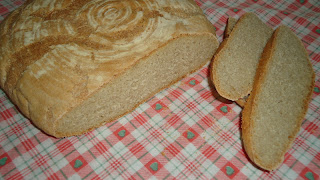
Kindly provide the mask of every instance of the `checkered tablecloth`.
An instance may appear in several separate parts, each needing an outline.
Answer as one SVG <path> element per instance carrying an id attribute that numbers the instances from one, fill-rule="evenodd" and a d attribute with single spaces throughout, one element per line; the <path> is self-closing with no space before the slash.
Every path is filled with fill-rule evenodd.
<path id="1" fill-rule="evenodd" d="M 209 84 L 208 75 L 208 65 L 157 94 L 132 112 L 117 120 L 81 136 L 58 139 L 49 136 L 40 131 L 31 124 L 30 120 L 26 119 L 9 100 L 4 92 L 0 90 L 0 179 L 150 179 L 226 179 L 230 178 L 241 179 L 319 179 L 320 175 L 320 39 L 320 0 L 296 0 L 291 2 L 279 0 L 273 2 L 258 0 L 239 1 L 197 0 L 197 4 L 201 7 L 207 17 L 216 28 L 217 36 L 221 42 L 228 15 L 238 18 L 246 12 L 254 12 L 265 22 L 274 28 L 282 24 L 291 28 L 303 42 L 310 56 L 311 61 L 316 74 L 316 83 L 308 111 L 299 133 L 291 149 L 286 153 L 284 162 L 278 169 L 272 172 L 263 171 L 252 164 L 244 151 L 240 136 L 240 118 L 241 108 L 232 102 L 221 99 Z M 0 0 L 0 22 L 12 11 L 22 4 L 24 0 Z"/>

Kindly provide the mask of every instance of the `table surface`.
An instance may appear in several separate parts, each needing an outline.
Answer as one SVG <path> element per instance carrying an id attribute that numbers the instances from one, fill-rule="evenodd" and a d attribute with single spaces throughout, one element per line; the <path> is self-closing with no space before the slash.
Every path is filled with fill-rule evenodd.
<path id="1" fill-rule="evenodd" d="M 270 172 L 259 169 L 249 161 L 245 152 L 240 138 L 241 108 L 235 103 L 221 99 L 209 84 L 207 65 L 151 98 L 130 113 L 113 122 L 109 123 L 82 136 L 57 139 L 44 134 L 32 125 L 30 121 L 22 115 L 0 89 L 0 179 L 68 179 L 106 179 L 110 178 L 123 179 L 226 179 L 230 178 L 245 179 L 319 179 L 320 173 L 320 80 L 320 0 L 297 0 L 290 2 L 279 0 L 273 2 L 254 0 L 238 2 L 230 1 L 196 0 L 197 4 L 201 7 L 206 16 L 216 28 L 217 36 L 221 43 L 226 22 L 229 16 L 238 18 L 246 12 L 255 12 L 265 23 L 274 28 L 283 25 L 290 27 L 302 41 L 306 48 L 316 74 L 316 80 L 311 102 L 300 131 L 292 147 L 287 152 L 283 163 L 277 170 Z M 12 11 L 23 4 L 24 0 L 0 0 L 0 22 Z"/>

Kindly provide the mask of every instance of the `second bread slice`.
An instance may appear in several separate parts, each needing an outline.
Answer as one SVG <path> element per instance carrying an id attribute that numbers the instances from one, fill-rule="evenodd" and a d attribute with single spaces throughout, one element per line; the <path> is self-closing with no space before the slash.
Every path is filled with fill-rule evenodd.
<path id="1" fill-rule="evenodd" d="M 314 73 L 306 51 L 301 42 L 289 28 L 281 25 L 276 31 L 264 50 L 261 63 L 259 65 L 255 79 L 253 90 L 244 108 L 242 119 L 242 133 L 245 150 L 252 161 L 262 168 L 268 170 L 273 170 L 281 164 L 284 158 L 284 155 L 291 145 L 300 129 L 301 123 L 306 113 L 313 89 L 314 83 Z"/>
<path id="2" fill-rule="evenodd" d="M 234 27 L 229 36 L 221 45 L 212 63 L 211 77 L 218 93 L 223 97 L 232 100 L 237 100 L 247 95 L 251 92 L 256 70 L 261 54 L 269 38 L 271 37 L 273 30 L 265 24 L 253 13 L 245 13 L 239 20 Z"/>

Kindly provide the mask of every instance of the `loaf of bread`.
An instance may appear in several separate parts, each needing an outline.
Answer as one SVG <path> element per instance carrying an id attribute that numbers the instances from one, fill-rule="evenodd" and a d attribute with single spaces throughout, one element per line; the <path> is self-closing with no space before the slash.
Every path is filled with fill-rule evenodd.
<path id="1" fill-rule="evenodd" d="M 143 0 L 139 1 L 131 0 L 121 1 L 93 0 L 28 0 L 25 4 L 10 14 L 0 25 L 0 85 L 12 101 L 26 117 L 32 120 L 34 124 L 48 134 L 57 137 L 63 137 L 82 134 L 113 120 L 131 111 L 148 98 L 209 62 L 218 47 L 218 43 L 213 25 L 207 20 L 202 11 L 193 0 L 165 0 L 151 1 Z"/>
<path id="2" fill-rule="evenodd" d="M 283 162 L 284 156 L 287 151 L 291 146 L 296 136 L 300 129 L 302 121 L 306 113 L 311 96 L 313 91 L 315 75 L 307 53 L 302 43 L 292 31 L 287 26 L 280 26 L 275 32 L 265 48 L 255 77 L 253 90 L 249 97 L 248 101 L 245 105 L 242 117 L 242 134 L 245 150 L 252 161 L 262 168 L 268 170 L 274 170 Z"/>
<path id="3" fill-rule="evenodd" d="M 273 30 L 259 19 L 254 13 L 245 13 L 234 26 L 228 38 L 224 39 L 213 60 L 211 67 L 211 78 L 218 93 L 224 98 L 235 101 L 246 96 L 251 92 L 258 63 L 264 48 L 269 38 L 271 37 Z"/>

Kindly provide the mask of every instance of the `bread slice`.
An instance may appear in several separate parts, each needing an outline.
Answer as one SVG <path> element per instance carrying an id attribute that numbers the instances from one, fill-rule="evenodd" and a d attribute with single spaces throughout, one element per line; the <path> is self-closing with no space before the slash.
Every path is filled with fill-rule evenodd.
<path id="1" fill-rule="evenodd" d="M 55 3 L 49 0 L 29 1 L 8 16 L 0 25 L 0 86 L 12 101 L 26 117 L 32 120 L 33 124 L 48 134 L 57 137 L 63 137 L 82 134 L 102 125 L 106 122 L 110 122 L 129 112 L 159 91 L 171 85 L 190 73 L 200 68 L 211 60 L 219 44 L 214 28 L 194 1 L 170 1 L 160 0 L 151 2 L 130 0 L 126 1 L 79 1 L 59 0 Z"/>
<path id="2" fill-rule="evenodd" d="M 228 38 L 223 41 L 216 54 L 211 66 L 211 78 L 218 92 L 221 96 L 230 100 L 237 100 L 247 95 L 251 92 L 255 74 L 260 57 L 269 38 L 271 37 L 273 30 L 265 24 L 253 13 L 246 13 L 238 21 L 231 32 Z"/>
<path id="3" fill-rule="evenodd" d="M 314 81 L 315 75 L 307 53 L 302 43 L 292 31 L 287 26 L 280 26 L 275 32 L 264 50 L 260 64 L 255 78 L 253 90 L 249 97 L 248 101 L 245 105 L 242 117 L 242 134 L 244 147 L 248 155 L 253 162 L 262 168 L 268 170 L 274 170 L 283 162 L 284 156 L 287 151 L 291 146 L 296 136 L 300 129 L 301 124 L 308 108 L 308 104 L 311 98 L 314 85 Z"/>
<path id="4" fill-rule="evenodd" d="M 227 23 L 224 33 L 224 38 L 228 38 L 233 28 L 237 22 L 237 19 L 232 17 L 229 17 Z M 244 107 L 245 104 L 249 96 L 249 95 L 246 96 L 241 98 L 235 101 L 240 107 Z"/>

